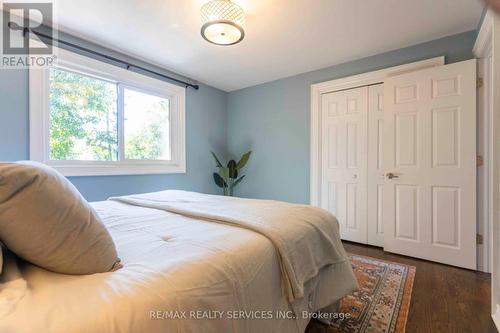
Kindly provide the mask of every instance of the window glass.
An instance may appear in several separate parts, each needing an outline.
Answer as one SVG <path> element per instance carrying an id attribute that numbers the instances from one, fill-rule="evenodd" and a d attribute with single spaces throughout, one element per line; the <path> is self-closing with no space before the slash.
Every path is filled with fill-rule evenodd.
<path id="1" fill-rule="evenodd" d="M 50 86 L 49 100 L 50 104 L 50 160 L 114 161 L 118 160 L 117 90 L 117 84 L 111 82 L 80 74 L 51 67 L 49 76 Z"/>
<path id="2" fill-rule="evenodd" d="M 170 135 L 170 108 L 169 99 L 156 96 L 124 87 L 124 118 L 125 158 L 133 160 L 171 160 Z"/>

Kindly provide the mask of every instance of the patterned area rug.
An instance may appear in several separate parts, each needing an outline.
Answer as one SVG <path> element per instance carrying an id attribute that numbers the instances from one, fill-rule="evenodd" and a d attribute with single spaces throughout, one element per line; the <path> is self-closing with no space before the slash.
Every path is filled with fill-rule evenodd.
<path id="1" fill-rule="evenodd" d="M 312 319 L 306 330 L 307 333 L 374 333 L 378 332 L 391 333 L 403 333 L 405 330 L 416 268 L 412 266 L 356 255 L 349 255 L 360 288 L 342 299 L 339 313 L 350 314 L 349 318 L 342 320 L 336 320 L 329 326 Z"/>

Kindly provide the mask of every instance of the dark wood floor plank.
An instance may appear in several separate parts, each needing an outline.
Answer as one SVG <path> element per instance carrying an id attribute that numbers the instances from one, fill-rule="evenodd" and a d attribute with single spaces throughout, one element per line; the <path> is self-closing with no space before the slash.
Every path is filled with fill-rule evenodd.
<path id="1" fill-rule="evenodd" d="M 406 333 L 436 333 L 440 332 L 447 333 L 480 333 L 497 332 L 490 315 L 490 289 L 491 283 L 489 274 L 482 273 L 418 259 L 398 255 L 386 252 L 379 248 L 348 242 L 344 242 L 345 249 L 350 253 L 368 256 L 414 266 L 416 267 L 416 272 Z"/>

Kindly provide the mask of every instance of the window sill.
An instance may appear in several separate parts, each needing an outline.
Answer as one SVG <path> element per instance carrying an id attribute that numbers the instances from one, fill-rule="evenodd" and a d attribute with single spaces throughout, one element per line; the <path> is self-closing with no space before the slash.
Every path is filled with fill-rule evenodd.
<path id="1" fill-rule="evenodd" d="M 83 165 L 66 165 L 58 163 L 45 163 L 47 164 L 55 169 L 65 176 L 69 177 L 88 176 L 102 176 L 125 175 L 165 174 L 177 174 L 186 173 L 186 169 L 184 165 L 178 165 L 161 163 L 147 164 L 122 164 L 118 165 L 114 164 L 107 164 L 91 163 Z"/>

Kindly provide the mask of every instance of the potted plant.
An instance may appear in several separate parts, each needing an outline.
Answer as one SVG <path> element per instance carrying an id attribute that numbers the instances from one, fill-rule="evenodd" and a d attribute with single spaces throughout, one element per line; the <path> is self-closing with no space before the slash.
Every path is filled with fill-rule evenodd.
<path id="1" fill-rule="evenodd" d="M 247 152 L 240 158 L 238 162 L 230 160 L 225 168 L 213 151 L 211 153 L 215 160 L 218 171 L 213 173 L 213 177 L 215 182 L 217 186 L 223 189 L 223 194 L 226 196 L 233 196 L 234 187 L 240 183 L 244 179 L 245 175 L 239 176 L 239 172 L 247 163 L 251 155 L 251 151 Z"/>

